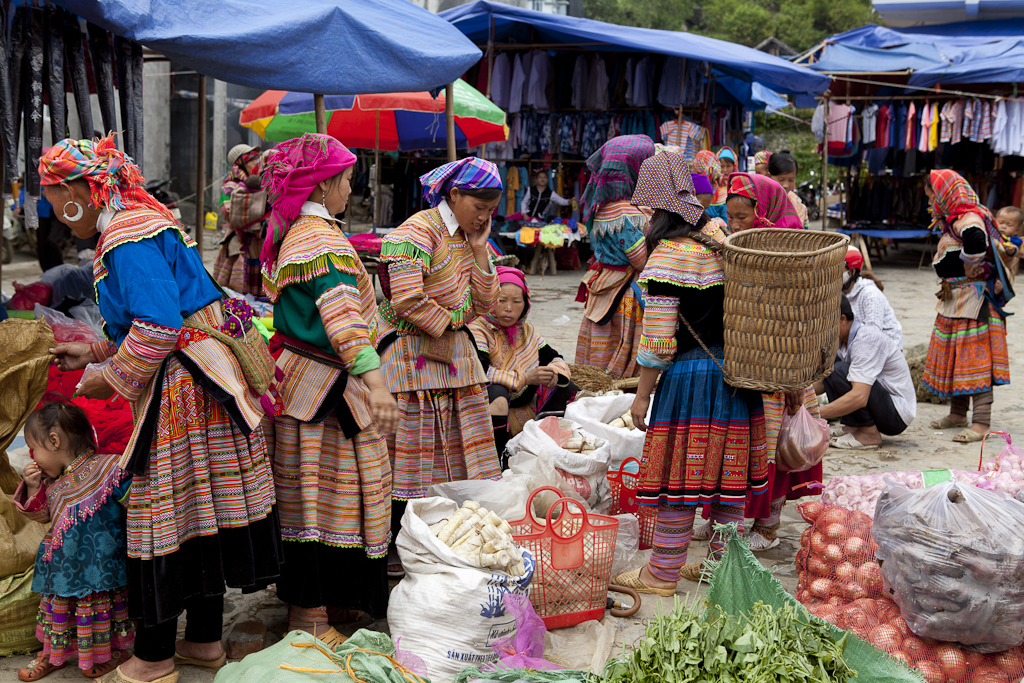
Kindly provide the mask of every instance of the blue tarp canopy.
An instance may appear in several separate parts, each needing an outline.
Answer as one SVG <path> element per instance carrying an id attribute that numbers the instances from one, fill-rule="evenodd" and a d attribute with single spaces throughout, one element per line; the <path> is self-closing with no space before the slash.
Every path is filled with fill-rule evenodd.
<path id="1" fill-rule="evenodd" d="M 452 82 L 481 58 L 481 51 L 448 22 L 406 0 L 298 0 L 293 2 L 242 0 L 54 0 L 56 4 L 110 32 L 138 42 L 205 75 L 225 81 L 258 88 L 333 94 L 351 94 L 425 91 Z"/>
<path id="2" fill-rule="evenodd" d="M 543 13 L 487 0 L 477 1 L 442 12 L 438 15 L 449 21 L 470 39 L 484 46 L 489 40 L 492 21 L 494 26 L 494 40 L 499 43 L 514 41 L 525 44 L 559 44 L 583 46 L 596 51 L 608 51 L 654 53 L 708 62 L 722 75 L 749 82 L 756 81 L 781 93 L 822 93 L 829 85 L 828 79 L 810 70 L 748 47 L 689 33 L 622 26 L 588 19 Z"/>
<path id="3" fill-rule="evenodd" d="M 824 73 L 872 73 L 911 71 L 907 85 L 928 87 L 937 84 L 1009 83 L 1024 81 L 1024 20 L 1009 20 L 995 22 L 983 21 L 919 27 L 896 30 L 871 24 L 829 37 L 817 51 L 817 61 L 807 66 Z"/>
<path id="4" fill-rule="evenodd" d="M 774 91 L 756 82 L 748 82 L 733 78 L 724 77 L 716 81 L 717 89 L 724 90 L 728 96 L 724 98 L 720 92 L 716 93 L 715 103 L 722 103 L 730 99 L 734 100 L 746 109 L 751 110 L 765 110 L 771 113 L 784 109 L 791 103 Z"/>

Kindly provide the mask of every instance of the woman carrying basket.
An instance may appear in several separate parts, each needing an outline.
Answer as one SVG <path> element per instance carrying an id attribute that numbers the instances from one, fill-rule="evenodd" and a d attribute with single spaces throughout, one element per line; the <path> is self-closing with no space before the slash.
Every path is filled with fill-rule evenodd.
<path id="1" fill-rule="evenodd" d="M 744 505 L 748 494 L 764 497 L 768 487 L 768 467 L 764 437 L 764 420 L 760 393 L 733 389 L 725 384 L 722 371 L 724 282 L 719 227 L 710 223 L 695 195 L 690 169 L 682 155 L 669 153 L 657 155 L 643 163 L 632 202 L 654 209 L 648 242 L 653 252 L 638 282 L 645 290 L 646 312 L 638 357 L 642 369 L 631 415 L 635 425 L 646 433 L 637 494 L 639 503 L 657 508 L 654 549 L 648 566 L 616 576 L 611 582 L 645 592 L 671 596 L 680 577 L 698 581 L 704 570 L 703 563 L 686 564 L 687 551 L 698 505 L 711 505 L 711 518 L 718 523 L 736 523 L 742 530 Z M 724 551 L 725 538 L 717 533 L 712 539 L 710 556 L 718 559 Z M 660 375 L 649 424 L 647 418 L 650 396 Z"/>
<path id="2" fill-rule="evenodd" d="M 580 286 L 577 301 L 584 303 L 584 316 L 579 332 L 575 363 L 599 368 L 618 378 L 636 376 L 639 371 L 636 356 L 642 324 L 642 303 L 635 279 L 647 260 L 645 236 L 650 211 L 630 204 L 639 170 L 644 160 L 655 154 L 655 144 L 645 135 L 618 136 L 606 143 L 588 159 L 587 164 L 593 175 L 583 193 L 582 202 L 584 215 L 594 252 L 594 256 Z"/>
<path id="3" fill-rule="evenodd" d="M 778 473 L 775 466 L 777 445 L 787 404 L 786 394 L 778 393 L 763 395 L 769 475 L 769 496 L 748 496 L 745 516 L 755 520 L 748 538 L 749 547 L 755 552 L 767 551 L 779 545 L 777 533 L 780 526 L 781 514 L 787 500 L 797 499 L 818 493 L 809 485 L 821 482 L 823 472 L 821 463 L 803 472 Z M 732 232 L 756 228 L 803 229 L 799 216 L 782 186 L 767 176 L 734 172 L 729 179 L 727 204 Z M 800 393 L 803 404 L 815 419 L 819 417 L 819 403 L 814 390 L 810 387 Z M 713 523 L 709 521 L 695 529 L 693 540 L 707 540 L 711 535 Z"/>
<path id="4" fill-rule="evenodd" d="M 230 332 L 229 307 L 206 272 L 195 242 L 175 222 L 166 208 L 145 192 L 139 167 L 117 149 L 112 134 L 100 140 L 61 140 L 39 162 L 44 191 L 76 236 L 85 239 L 101 233 L 93 265 L 99 306 L 111 342 L 60 344 L 53 350 L 58 368 L 66 371 L 109 360 L 102 371 L 84 376 L 78 395 L 106 399 L 116 392 L 134 403 L 135 427 L 122 459 L 123 468 L 133 476 L 127 500 L 127 567 L 129 615 L 138 622 L 134 656 L 107 676 L 108 683 L 177 682 L 176 662 L 212 668 L 223 666 L 226 657 L 221 644 L 225 585 L 253 592 L 277 580 L 282 562 L 273 484 L 261 422 L 263 410 L 247 384 L 241 365 L 228 345 L 192 326 L 199 325 L 220 334 Z M 188 613 L 184 639 L 175 643 L 179 614 Z"/>
<path id="5" fill-rule="evenodd" d="M 964 178 L 952 170 L 933 170 L 925 187 L 935 224 L 943 230 L 932 265 L 942 281 L 935 324 L 928 349 L 922 383 L 935 395 L 951 398 L 949 415 L 931 423 L 932 429 L 964 428 L 952 438 L 956 443 L 979 442 L 990 429 L 994 386 L 1010 383 L 1005 318 L 1001 308 L 1014 295 L 993 247 L 1001 238 L 991 212 L 981 204 L 976 194 Z M 967 411 L 973 397 L 972 421 L 967 420 Z"/>
<path id="6" fill-rule="evenodd" d="M 391 467 L 382 431 L 393 431 L 398 409 L 380 374 L 380 359 L 370 341 L 370 325 L 377 311 L 373 284 L 334 216 L 345 210 L 351 190 L 350 180 L 356 157 L 338 141 L 325 135 L 307 134 L 279 145 L 268 157 L 263 181 L 274 207 L 262 253 L 266 289 L 275 306 L 275 347 L 282 348 L 277 364 L 283 378 L 278 386 L 282 407 L 274 422 L 272 459 L 286 560 L 277 588 L 280 599 L 289 604 L 289 630 L 304 629 L 332 647 L 345 639 L 328 623 L 327 607 L 361 610 L 378 619 L 386 614 L 388 592 L 385 561 L 390 535 L 391 499 Z"/>

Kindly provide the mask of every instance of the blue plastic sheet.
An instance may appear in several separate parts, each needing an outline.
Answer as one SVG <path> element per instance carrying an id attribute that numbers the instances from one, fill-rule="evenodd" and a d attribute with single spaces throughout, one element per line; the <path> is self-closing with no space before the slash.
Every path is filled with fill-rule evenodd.
<path id="1" fill-rule="evenodd" d="M 589 43 L 588 47 L 598 51 L 643 52 L 668 55 L 709 62 L 719 74 L 745 81 L 756 81 L 778 92 L 787 93 L 822 93 L 830 84 L 827 78 L 811 70 L 749 47 L 689 33 L 622 26 L 588 19 L 537 12 L 489 0 L 477 1 L 439 13 L 478 45 L 488 43 L 493 20 L 495 42 L 505 42 L 511 37 L 527 43 Z"/>
<path id="2" fill-rule="evenodd" d="M 131 39 L 205 75 L 233 83 L 259 88 L 333 94 L 424 91 L 452 82 L 482 57 L 482 51 L 449 23 L 408 0 L 301 0 L 289 2 L 278 0 L 54 0 L 56 4 L 117 35 Z"/>

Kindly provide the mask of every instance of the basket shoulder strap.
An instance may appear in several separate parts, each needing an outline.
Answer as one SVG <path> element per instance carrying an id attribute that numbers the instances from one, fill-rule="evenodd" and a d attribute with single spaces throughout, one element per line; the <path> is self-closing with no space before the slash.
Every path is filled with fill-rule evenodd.
<path id="1" fill-rule="evenodd" d="M 197 330 L 205 333 L 226 344 L 237 342 L 239 340 L 205 323 L 186 320 L 183 323 L 183 327 Z"/>
<path id="2" fill-rule="evenodd" d="M 723 365 L 714 355 L 705 344 L 701 338 L 682 314 L 681 313 L 677 316 L 701 347 L 709 356 L 721 370 L 724 376 L 728 376 Z"/>

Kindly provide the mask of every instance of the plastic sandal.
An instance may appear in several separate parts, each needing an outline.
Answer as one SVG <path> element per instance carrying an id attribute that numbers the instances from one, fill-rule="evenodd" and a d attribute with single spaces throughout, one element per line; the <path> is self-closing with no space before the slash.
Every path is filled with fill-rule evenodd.
<path id="1" fill-rule="evenodd" d="M 106 662 L 94 666 L 88 670 L 83 670 L 82 675 L 87 678 L 92 679 L 100 678 L 112 672 L 122 661 L 126 661 L 128 657 L 122 650 L 113 654 L 111 659 Z"/>
<path id="2" fill-rule="evenodd" d="M 851 434 L 844 434 L 843 436 L 831 439 L 830 446 L 833 448 L 845 450 L 876 450 L 880 447 L 877 445 L 866 445 L 861 443 Z"/>
<path id="3" fill-rule="evenodd" d="M 705 523 L 694 528 L 691 538 L 694 541 L 705 541 L 710 538 L 712 526 L 712 522 L 710 520 Z"/>
<path id="4" fill-rule="evenodd" d="M 323 634 L 315 634 L 316 628 L 314 626 L 314 637 L 324 643 L 332 651 L 342 644 L 349 639 L 333 627 L 329 627 Z"/>
<path id="5" fill-rule="evenodd" d="M 774 548 L 780 545 L 780 540 L 777 538 L 770 540 L 767 537 L 756 531 L 752 531 L 747 538 L 749 547 L 752 552 L 763 552 Z"/>
<path id="6" fill-rule="evenodd" d="M 182 656 L 175 651 L 174 660 L 176 665 L 188 665 L 211 669 L 218 669 L 223 667 L 227 661 L 226 652 L 222 651 L 221 655 L 217 658 L 213 660 L 207 660 Z"/>
<path id="7" fill-rule="evenodd" d="M 985 435 L 980 434 L 968 428 L 963 429 L 953 437 L 952 441 L 958 443 L 976 443 L 982 441 Z"/>
<path id="8" fill-rule="evenodd" d="M 134 679 L 127 676 L 122 672 L 119 665 L 113 672 L 104 677 L 103 683 L 147 683 L 138 679 Z M 178 683 L 179 672 L 176 670 L 168 674 L 152 681 L 148 683 Z"/>
<path id="9" fill-rule="evenodd" d="M 949 416 L 943 416 L 940 420 L 932 421 L 929 426 L 932 429 L 964 428 L 969 426 L 965 416 L 964 420 L 952 421 Z"/>
<path id="10" fill-rule="evenodd" d="M 700 582 L 706 578 L 710 578 L 711 571 L 706 567 L 704 562 L 688 563 L 681 568 L 680 577 L 691 581 Z"/>
<path id="11" fill-rule="evenodd" d="M 620 574 L 612 578 L 610 582 L 611 584 L 632 589 L 639 593 L 648 593 L 664 597 L 670 597 L 676 594 L 675 589 L 651 587 L 644 583 L 640 578 L 641 569 L 637 569 Z"/>
<path id="12" fill-rule="evenodd" d="M 55 666 L 51 664 L 47 655 L 40 653 L 31 663 L 20 668 L 18 672 L 18 678 L 22 681 L 34 681 L 39 680 L 56 670 L 62 669 L 65 665 Z"/>

